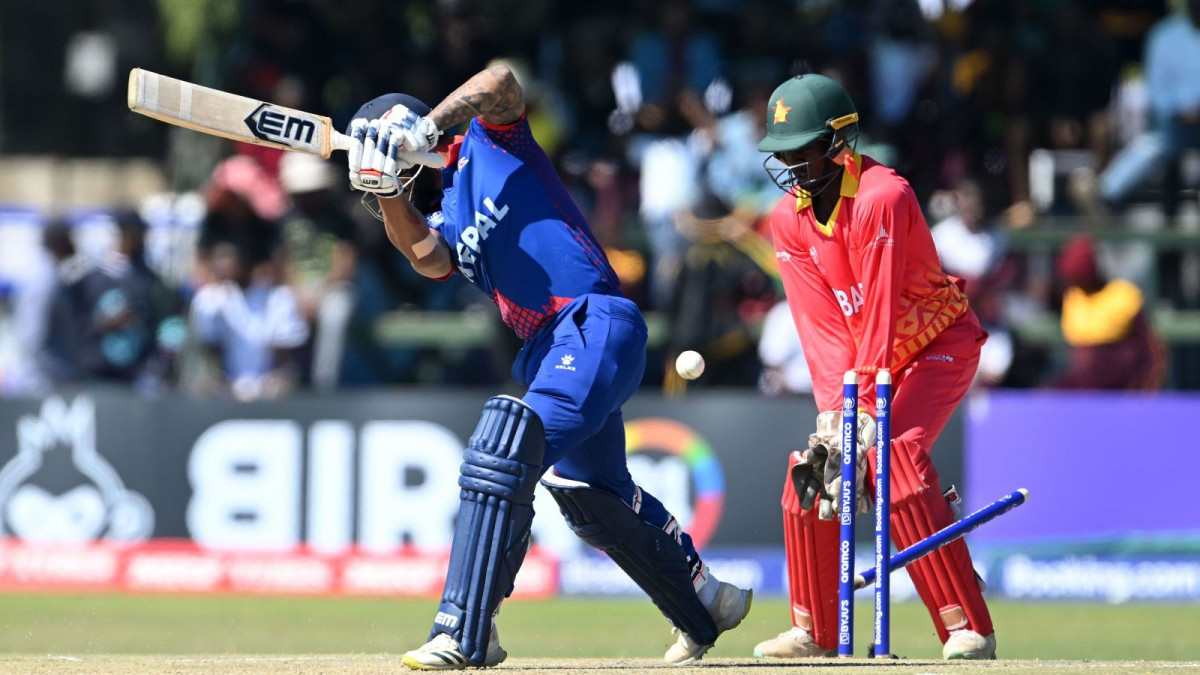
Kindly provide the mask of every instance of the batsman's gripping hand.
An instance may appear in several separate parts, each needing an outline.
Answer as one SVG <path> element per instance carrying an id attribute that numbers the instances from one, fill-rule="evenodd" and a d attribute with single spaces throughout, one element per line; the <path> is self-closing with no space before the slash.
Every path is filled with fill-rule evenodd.
<path id="1" fill-rule="evenodd" d="M 401 152 L 428 152 L 434 150 L 442 133 L 432 121 L 415 113 L 402 104 L 397 104 L 381 116 L 380 121 L 388 125 L 388 133 L 397 135 L 396 142 Z M 381 138 L 383 132 L 381 127 Z"/>
<path id="2" fill-rule="evenodd" d="M 347 153 L 349 182 L 353 189 L 383 197 L 394 197 L 400 193 L 399 172 L 413 166 L 399 154 L 399 136 L 391 132 L 390 126 L 378 119 L 355 118 L 348 129 L 351 143 Z"/>
<path id="3" fill-rule="evenodd" d="M 824 457 L 821 480 L 822 486 L 818 515 L 819 519 L 830 520 L 840 511 L 840 497 L 842 481 L 841 458 L 842 453 L 841 410 L 823 412 L 817 417 L 815 433 L 811 434 L 809 440 L 810 447 L 818 446 L 824 448 Z M 856 513 L 868 513 L 872 501 L 868 492 L 865 479 L 868 464 L 867 453 L 876 444 L 876 425 L 872 416 L 864 412 L 859 412 L 857 418 L 858 425 L 855 474 L 856 496 Z"/>
<path id="4" fill-rule="evenodd" d="M 404 157 L 406 152 L 427 152 L 434 148 L 441 133 L 431 121 L 418 115 L 403 105 L 397 104 L 374 121 L 361 118 L 353 120 L 350 127 L 351 146 L 348 152 L 349 180 L 354 189 L 387 197 L 396 196 L 405 187 L 398 174 L 414 165 Z"/>

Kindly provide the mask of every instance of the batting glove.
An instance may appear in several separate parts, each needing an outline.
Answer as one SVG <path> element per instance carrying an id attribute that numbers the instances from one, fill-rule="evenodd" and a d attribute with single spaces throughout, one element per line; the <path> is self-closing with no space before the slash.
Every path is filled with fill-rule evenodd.
<path id="1" fill-rule="evenodd" d="M 349 182 L 353 189 L 383 197 L 393 197 L 399 194 L 401 186 L 398 173 L 413 166 L 400 155 L 398 138 L 394 134 L 380 135 L 381 121 L 358 118 L 351 121 L 349 136 L 352 142 L 347 152 Z"/>
<path id="2" fill-rule="evenodd" d="M 380 120 L 389 126 L 387 133 L 390 139 L 391 134 L 399 134 L 399 150 L 409 152 L 428 152 L 434 149 L 442 132 L 436 126 L 432 121 L 415 113 L 402 104 L 397 104 L 381 116 Z"/>

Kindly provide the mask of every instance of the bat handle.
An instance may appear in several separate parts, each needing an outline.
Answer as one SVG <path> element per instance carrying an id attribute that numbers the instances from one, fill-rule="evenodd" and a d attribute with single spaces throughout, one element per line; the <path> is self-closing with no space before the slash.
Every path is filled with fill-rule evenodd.
<path id="1" fill-rule="evenodd" d="M 414 163 L 433 168 L 442 168 L 446 163 L 439 154 L 434 152 L 404 152 L 400 154 L 407 160 Z M 332 131 L 331 136 L 331 146 L 332 150 L 348 150 L 350 146 L 351 140 L 348 136 L 336 131 Z"/>

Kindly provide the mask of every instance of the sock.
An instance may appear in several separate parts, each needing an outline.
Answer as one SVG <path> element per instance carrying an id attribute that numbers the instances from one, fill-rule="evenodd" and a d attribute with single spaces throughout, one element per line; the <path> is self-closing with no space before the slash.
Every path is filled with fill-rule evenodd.
<path id="1" fill-rule="evenodd" d="M 710 608 L 715 601 L 720 582 L 711 572 L 705 563 L 701 562 L 699 572 L 694 576 L 693 580 L 698 597 L 706 608 Z"/>

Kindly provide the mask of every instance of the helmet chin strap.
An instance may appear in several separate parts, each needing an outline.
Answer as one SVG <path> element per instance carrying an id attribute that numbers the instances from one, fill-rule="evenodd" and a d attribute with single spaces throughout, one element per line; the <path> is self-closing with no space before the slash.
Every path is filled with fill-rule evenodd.
<path id="1" fill-rule="evenodd" d="M 806 183 L 806 187 L 796 186 L 798 196 L 808 199 L 814 198 L 828 188 L 841 173 L 842 167 L 840 167 Z"/>
<path id="2" fill-rule="evenodd" d="M 837 166 L 837 168 L 821 176 L 806 182 L 807 187 L 796 185 L 798 196 L 808 199 L 812 199 L 830 186 L 841 173 L 847 160 L 853 154 L 851 149 L 848 145 L 845 145 L 833 156 L 828 159 Z"/>

